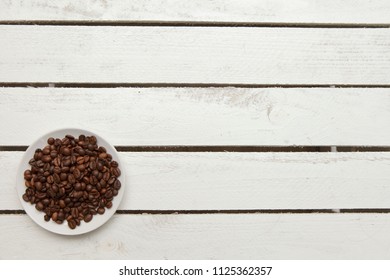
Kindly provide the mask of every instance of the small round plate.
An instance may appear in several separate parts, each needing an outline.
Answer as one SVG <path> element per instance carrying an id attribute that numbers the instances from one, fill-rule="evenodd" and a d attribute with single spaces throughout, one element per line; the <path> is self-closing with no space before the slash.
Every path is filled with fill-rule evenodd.
<path id="1" fill-rule="evenodd" d="M 114 147 L 108 143 L 105 139 L 95 133 L 81 129 L 70 128 L 68 129 L 62 129 L 50 132 L 37 139 L 27 150 L 24 155 L 19 166 L 17 174 L 16 187 L 21 204 L 28 215 L 39 225 L 47 230 L 58 234 L 67 235 L 77 235 L 86 233 L 96 229 L 109 220 L 116 211 L 124 195 L 125 181 L 125 177 L 124 166 L 122 165 L 118 154 Z M 23 200 L 22 196 L 26 190 L 24 178 L 24 171 L 31 168 L 28 162 L 33 156 L 37 148 L 42 148 L 47 145 L 47 139 L 50 137 L 63 139 L 68 134 L 77 137 L 82 134 L 89 136 L 94 135 L 97 139 L 97 144 L 106 148 L 107 152 L 112 155 L 113 160 L 117 161 L 122 172 L 119 178 L 122 187 L 120 189 L 117 196 L 114 197 L 113 201 L 113 206 L 109 209 L 106 208 L 104 215 L 94 215 L 92 221 L 88 223 L 83 222 L 73 230 L 69 228 L 66 222 L 62 224 L 58 224 L 52 221 L 46 222 L 44 219 L 44 213 L 35 209 L 35 204 L 33 205 Z"/>

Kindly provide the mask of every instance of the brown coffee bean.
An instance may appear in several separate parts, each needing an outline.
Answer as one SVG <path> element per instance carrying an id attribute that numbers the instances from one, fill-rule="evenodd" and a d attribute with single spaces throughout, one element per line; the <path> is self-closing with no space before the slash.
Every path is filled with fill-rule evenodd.
<path id="1" fill-rule="evenodd" d="M 62 169 L 58 166 L 57 166 L 53 168 L 53 172 L 57 174 L 60 174 Z"/>
<path id="2" fill-rule="evenodd" d="M 113 187 L 115 190 L 119 190 L 121 187 L 121 182 L 119 180 L 115 180 L 114 185 L 113 183 Z"/>
<path id="3" fill-rule="evenodd" d="M 58 152 L 56 150 L 52 150 L 50 153 L 51 158 L 53 159 L 57 157 L 58 156 Z"/>
<path id="4" fill-rule="evenodd" d="M 102 171 L 104 166 L 103 165 L 100 160 L 97 164 L 97 169 L 98 171 Z"/>
<path id="5" fill-rule="evenodd" d="M 76 181 L 76 179 L 74 175 L 73 174 L 69 174 L 68 177 L 68 181 L 70 184 L 74 184 Z"/>
<path id="6" fill-rule="evenodd" d="M 42 161 L 45 163 L 47 163 L 51 162 L 52 159 L 50 155 L 45 155 L 42 157 Z"/>
<path id="7" fill-rule="evenodd" d="M 110 209 L 112 206 L 112 201 L 109 201 L 108 203 L 107 201 L 106 208 Z"/>
<path id="8" fill-rule="evenodd" d="M 87 224 L 88 223 L 92 220 L 93 216 L 91 214 L 87 214 L 84 218 L 84 220 Z"/>
<path id="9" fill-rule="evenodd" d="M 61 212 L 58 212 L 58 216 L 57 219 L 62 220 L 66 219 L 65 218 L 64 212 L 63 211 L 59 211 Z"/>
<path id="10" fill-rule="evenodd" d="M 68 166 L 63 166 L 65 167 L 61 167 L 61 173 L 69 173 L 70 169 Z"/>
<path id="11" fill-rule="evenodd" d="M 24 193 L 22 197 L 24 201 L 29 202 L 29 199 L 27 194 L 25 192 L 25 195 Z"/>
<path id="12" fill-rule="evenodd" d="M 103 180 L 107 182 L 108 181 L 110 177 L 110 173 L 109 172 L 105 172 L 103 175 Z"/>
<path id="13" fill-rule="evenodd" d="M 92 170 L 96 170 L 97 166 L 96 161 L 92 161 L 90 158 L 89 168 Z"/>
<path id="14" fill-rule="evenodd" d="M 91 176 L 90 179 L 90 184 L 94 186 L 98 183 L 98 179 L 94 176 Z"/>
<path id="15" fill-rule="evenodd" d="M 69 176 L 65 173 L 61 173 L 60 176 L 60 180 L 62 181 L 66 181 L 68 177 Z"/>
<path id="16" fill-rule="evenodd" d="M 38 202 L 36 205 L 36 209 L 40 211 L 44 209 L 44 206 L 42 202 Z"/>
<path id="17" fill-rule="evenodd" d="M 48 138 L 47 142 L 49 145 L 53 145 L 55 142 L 54 138 L 53 137 L 49 137 L 51 138 Z"/>
<path id="18" fill-rule="evenodd" d="M 105 208 L 103 207 L 99 207 L 97 211 L 99 215 L 100 214 L 101 215 L 105 213 Z"/>
<path id="19" fill-rule="evenodd" d="M 114 183 L 116 179 L 115 177 L 111 177 L 108 181 L 108 183 L 107 181 L 108 185 L 110 185 L 114 184 Z"/>
<path id="20" fill-rule="evenodd" d="M 107 157 L 107 153 L 101 153 L 100 155 L 99 153 L 99 158 L 102 159 L 108 158 Z"/>
<path id="21" fill-rule="evenodd" d="M 111 172 L 115 177 L 119 177 L 121 174 L 120 169 L 116 167 L 117 168 L 112 168 Z"/>
<path id="22" fill-rule="evenodd" d="M 70 166 L 71 165 L 71 161 L 68 157 L 68 159 L 65 159 L 62 163 L 63 166 Z"/>
<path id="23" fill-rule="evenodd" d="M 77 166 L 77 169 L 81 171 L 82 172 L 84 172 L 86 168 L 87 167 L 83 164 L 81 164 Z"/>
<path id="24" fill-rule="evenodd" d="M 59 204 L 60 208 L 65 208 L 66 206 L 65 201 L 61 199 L 60 201 L 59 199 Z"/>
<path id="25" fill-rule="evenodd" d="M 81 174 L 81 171 L 80 170 L 76 168 L 75 170 L 74 168 L 73 175 L 74 176 L 76 180 L 80 178 Z"/>
<path id="26" fill-rule="evenodd" d="M 54 212 L 51 217 L 51 218 L 55 223 L 57 221 L 58 217 L 58 212 Z"/>
<path id="27" fill-rule="evenodd" d="M 69 221 L 68 219 L 68 224 L 69 228 L 74 229 L 76 228 L 77 224 L 75 220 L 74 219 L 70 219 Z"/>
<path id="28" fill-rule="evenodd" d="M 71 214 L 74 219 L 77 219 L 79 215 L 79 213 L 77 208 L 72 208 L 71 210 Z"/>
<path id="29" fill-rule="evenodd" d="M 30 180 L 32 179 L 32 175 L 30 170 L 25 170 L 24 173 L 24 179 L 29 181 Z"/>
<path id="30" fill-rule="evenodd" d="M 77 183 L 74 185 L 74 189 L 77 191 L 81 191 L 82 189 L 81 183 Z"/>

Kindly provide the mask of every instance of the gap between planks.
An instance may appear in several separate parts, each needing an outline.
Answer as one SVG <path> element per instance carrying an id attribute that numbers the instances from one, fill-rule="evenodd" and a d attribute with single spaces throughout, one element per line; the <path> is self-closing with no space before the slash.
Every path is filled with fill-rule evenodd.
<path id="1" fill-rule="evenodd" d="M 120 152 L 241 152 L 292 152 L 332 152 L 332 147 L 336 147 L 338 152 L 385 152 L 390 151 L 390 147 L 384 146 L 115 146 L 116 150 Z M 26 151 L 29 146 L 0 146 L 0 151 Z"/>
<path id="2" fill-rule="evenodd" d="M 36 83 L 28 82 L 0 82 L 0 87 L 9 88 L 29 87 L 36 88 L 390 88 L 390 84 L 258 84 L 218 83 L 82 83 L 60 82 L 34 82 Z"/>
<path id="3" fill-rule="evenodd" d="M 50 26 L 129 26 L 152 27 L 235 27 L 258 28 L 390 28 L 390 24 L 386 23 L 306 23 L 302 22 L 294 23 L 272 22 L 252 23 L 254 22 L 232 22 L 210 21 L 136 21 L 114 20 L 50 20 L 5 20 L 0 21 L 0 25 L 27 25 Z"/>
<path id="4" fill-rule="evenodd" d="M 201 214 L 205 215 L 210 214 L 330 214 L 367 213 L 386 214 L 390 214 L 390 208 L 353 208 L 349 209 L 254 209 L 226 210 L 118 210 L 114 213 L 117 215 L 142 215 L 146 214 L 153 215 L 190 215 L 192 214 L 197 215 Z M 23 210 L 0 210 L 0 215 L 26 215 L 26 212 Z"/>

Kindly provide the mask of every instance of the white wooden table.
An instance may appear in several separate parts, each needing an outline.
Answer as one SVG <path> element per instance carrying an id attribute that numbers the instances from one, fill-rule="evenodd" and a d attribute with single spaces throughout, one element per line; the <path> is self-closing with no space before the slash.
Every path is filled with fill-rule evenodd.
<path id="1" fill-rule="evenodd" d="M 386 0 L 331 1 L 327 0 L 261 0 L 257 1 L 207 0 L 184 1 L 174 0 L 94 0 L 31 0 L 0 1 L 0 259 L 329 259 L 389 259 L 390 253 L 390 2 Z M 92 233 L 73 237 L 55 235 L 37 226 L 23 211 L 15 190 L 16 169 L 25 149 L 35 139 L 48 131 L 64 127 L 76 127 L 88 129 L 104 136 L 121 151 L 127 180 L 125 197 L 119 211 L 107 224 Z"/>

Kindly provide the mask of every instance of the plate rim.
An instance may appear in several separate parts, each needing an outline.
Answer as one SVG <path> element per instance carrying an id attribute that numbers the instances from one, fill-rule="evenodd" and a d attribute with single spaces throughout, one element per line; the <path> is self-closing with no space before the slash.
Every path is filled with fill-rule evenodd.
<path id="1" fill-rule="evenodd" d="M 50 232 L 62 235 L 71 236 L 85 234 L 95 230 L 107 223 L 113 216 L 120 205 L 123 199 L 126 186 L 125 179 L 126 175 L 119 152 L 103 137 L 101 135 L 86 129 L 75 127 L 65 127 L 52 130 L 36 138 L 28 147 L 24 153 L 18 165 L 15 185 L 18 197 L 24 210 L 29 217 L 39 226 Z M 113 206 L 109 209 L 105 208 L 105 212 L 103 215 L 95 214 L 91 222 L 87 223 L 82 221 L 82 225 L 77 227 L 73 230 L 69 228 L 66 222 L 62 224 L 57 224 L 51 220 L 48 222 L 44 221 L 43 216 L 44 212 L 35 209 L 35 205 L 24 201 L 22 197 L 26 188 L 24 184 L 25 180 L 23 174 L 26 169 L 24 166 L 31 167 L 28 162 L 31 158 L 29 154 L 34 153 L 35 149 L 42 148 L 39 144 L 43 139 L 46 146 L 48 138 L 60 133 L 64 135 L 62 137 L 68 134 L 78 137 L 79 135 L 83 134 L 88 136 L 93 135 L 98 139 L 98 145 L 110 149 L 110 153 L 119 164 L 121 171 L 120 179 L 121 183 L 121 187 L 117 196 L 114 197 L 113 202 Z M 99 144 L 99 140 L 105 143 Z M 21 182 L 23 186 L 18 187 Z M 53 228 L 50 224 L 51 222 L 54 227 Z M 82 228 L 84 224 L 86 227 Z"/>

